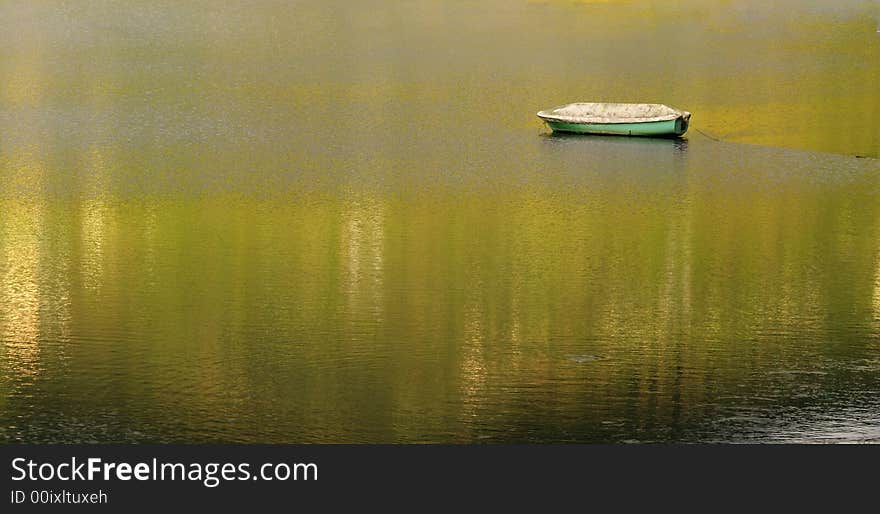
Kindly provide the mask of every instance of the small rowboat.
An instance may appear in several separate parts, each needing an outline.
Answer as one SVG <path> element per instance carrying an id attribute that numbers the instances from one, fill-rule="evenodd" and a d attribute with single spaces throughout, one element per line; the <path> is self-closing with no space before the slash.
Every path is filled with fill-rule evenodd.
<path id="1" fill-rule="evenodd" d="M 635 136 L 644 136 L 667 137 L 683 135 L 688 129 L 691 113 L 672 108 L 661 104 L 607 103 L 573 103 L 538 112 L 537 115 L 555 132 L 563 132 L 587 134 L 605 134 Z"/>

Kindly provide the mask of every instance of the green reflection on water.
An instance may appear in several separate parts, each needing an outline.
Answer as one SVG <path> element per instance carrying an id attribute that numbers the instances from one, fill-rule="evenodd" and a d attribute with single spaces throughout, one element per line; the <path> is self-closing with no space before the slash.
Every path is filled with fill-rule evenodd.
<path id="1" fill-rule="evenodd" d="M 619 2 L 457 2 L 249 4 L 247 10 L 208 4 L 12 3 L 0 7 L 0 407 L 0 439 L 10 441 L 535 441 L 876 439 L 880 358 L 880 262 L 877 159 L 735 144 L 743 142 L 849 154 L 878 155 L 877 38 L 874 8 L 862 2 L 791 5 Z M 694 132 L 688 141 L 548 137 L 533 114 L 540 108 L 582 98 L 665 102 L 695 112 L 695 126 L 732 142 L 716 143 Z"/>

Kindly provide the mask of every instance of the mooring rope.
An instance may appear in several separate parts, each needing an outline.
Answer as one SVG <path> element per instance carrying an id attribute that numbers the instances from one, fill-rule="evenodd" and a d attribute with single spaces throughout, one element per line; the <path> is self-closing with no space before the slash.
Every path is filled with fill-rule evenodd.
<path id="1" fill-rule="evenodd" d="M 694 131 L 695 130 L 705 136 L 717 142 L 722 142 L 722 140 L 711 135 L 698 128 L 694 127 Z"/>

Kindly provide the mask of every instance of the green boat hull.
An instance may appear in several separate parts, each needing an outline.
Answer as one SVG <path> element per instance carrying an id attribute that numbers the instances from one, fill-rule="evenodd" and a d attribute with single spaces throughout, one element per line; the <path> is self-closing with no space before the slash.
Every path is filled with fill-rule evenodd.
<path id="1" fill-rule="evenodd" d="M 634 123 L 609 123 L 603 124 L 581 123 L 570 123 L 546 120 L 547 125 L 555 132 L 560 132 L 584 134 L 595 134 L 656 137 L 674 137 L 683 135 L 688 129 L 688 121 L 681 118 L 672 120 Z"/>

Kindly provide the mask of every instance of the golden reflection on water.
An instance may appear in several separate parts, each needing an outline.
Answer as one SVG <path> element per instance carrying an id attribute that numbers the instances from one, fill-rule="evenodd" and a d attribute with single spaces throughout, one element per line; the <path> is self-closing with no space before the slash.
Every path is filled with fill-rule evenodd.
<path id="1" fill-rule="evenodd" d="M 880 325 L 880 239 L 878 239 L 878 248 L 875 260 L 876 264 L 875 266 L 876 270 L 874 275 L 873 292 L 873 303 L 872 301 L 874 320 Z"/>
<path id="2" fill-rule="evenodd" d="M 845 278 L 834 279 L 813 240 L 824 237 L 803 220 L 807 212 L 817 213 L 810 196 L 788 196 L 783 190 L 798 187 L 796 179 L 781 185 L 782 192 L 766 197 L 752 189 L 749 203 L 720 201 L 706 186 L 704 172 L 686 169 L 685 196 L 659 194 L 637 211 L 628 208 L 641 193 L 609 183 L 571 195 L 533 188 L 455 197 L 440 193 L 414 202 L 390 199 L 380 194 L 269 200 L 142 202 L 101 210 L 96 225 L 142 226 L 137 238 L 117 230 L 92 229 L 84 206 L 70 206 L 82 219 L 53 236 L 63 240 L 84 231 L 72 260 L 84 263 L 82 284 L 71 295 L 75 337 L 107 339 L 105 320 L 125 319 L 113 332 L 125 338 L 125 353 L 106 353 L 98 360 L 90 353 L 111 351 L 94 343 L 69 349 L 80 361 L 115 367 L 132 359 L 149 364 L 143 400 L 158 417 L 160 405 L 190 406 L 180 423 L 225 431 L 209 412 L 224 411 L 230 423 L 256 430 L 257 407 L 297 412 L 303 401 L 314 411 L 299 425 L 315 434 L 340 426 L 339 437 L 350 437 L 363 412 L 351 404 L 361 387 L 375 395 L 387 390 L 397 438 L 425 437 L 405 412 L 422 412 L 424 426 L 469 438 L 495 433 L 497 423 L 518 424 L 516 402 L 534 395 L 564 411 L 588 396 L 615 419 L 634 408 L 642 431 L 688 421 L 686 407 L 714 401 L 711 390 L 732 391 L 754 371 L 778 366 L 779 340 L 834 333 L 830 314 L 860 297 L 847 298 Z M 25 344 L 4 349 L 20 380 L 39 369 L 40 244 L 35 229 L 45 222 L 37 206 L 6 201 L 3 206 L 3 254 L 2 295 L 4 340 Z M 859 256 L 864 243 L 852 234 L 876 233 L 877 227 L 839 211 L 830 211 L 839 255 Z M 876 243 L 870 259 L 842 262 L 854 277 L 870 272 L 869 309 L 876 316 Z M 99 274 L 113 284 L 96 288 L 90 278 L 107 248 L 116 248 L 114 271 Z M 802 365 L 813 351 L 808 345 L 784 351 Z M 297 436 L 277 426 L 260 431 L 274 441 Z M 787 242 L 788 250 L 771 243 L 773 234 L 810 234 Z M 431 230 L 437 211 L 456 221 Z M 257 404 L 247 398 L 273 390 L 272 400 Z M 82 311 L 84 305 L 102 305 L 100 316 Z M 819 197 L 843 198 L 828 188 Z M 301 222 L 328 228 L 316 232 Z M 190 220 L 182 234 L 178 219 Z M 101 251 L 86 243 L 100 239 Z"/>
<path id="3" fill-rule="evenodd" d="M 478 306 L 472 306 L 464 312 L 462 350 L 460 370 L 462 399 L 461 416 L 465 418 L 477 418 L 482 404 L 481 399 L 484 395 L 487 371 L 484 359 L 484 352 L 483 327 L 481 321 L 482 316 Z M 480 291 L 478 286 L 475 291 Z"/>
<path id="4" fill-rule="evenodd" d="M 41 252 L 43 224 L 43 212 L 41 203 L 4 200 L 0 205 L 4 214 L 0 221 L 0 264 L 0 335 L 4 348 L 3 360 L 9 371 L 9 375 L 27 380 L 35 378 L 40 370 L 40 312 L 41 298 L 39 270 L 41 262 Z"/>
<path id="5" fill-rule="evenodd" d="M 349 201 L 344 210 L 342 247 L 342 252 L 347 258 L 345 270 L 348 284 L 347 288 L 349 308 L 354 312 L 363 312 L 365 307 L 369 310 L 374 321 L 381 322 L 384 309 L 384 253 L 385 249 L 384 232 L 384 223 L 385 209 L 378 198 L 367 196 L 360 196 Z"/>
<path id="6" fill-rule="evenodd" d="M 80 215 L 82 220 L 82 243 L 84 251 L 81 263 L 81 273 L 84 278 L 84 282 L 88 288 L 97 292 L 100 288 L 104 265 L 105 221 L 107 214 L 107 208 L 102 200 L 92 199 L 83 202 Z"/>

